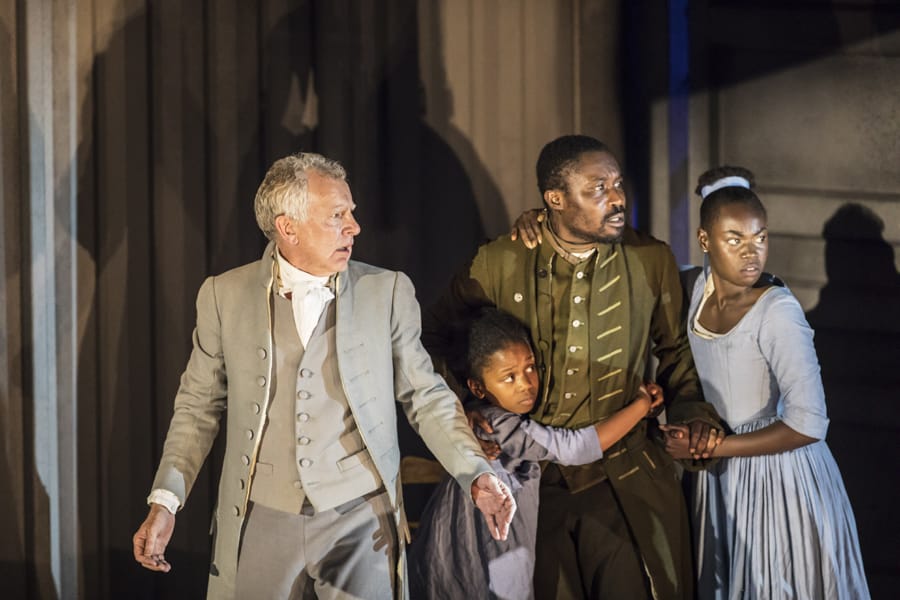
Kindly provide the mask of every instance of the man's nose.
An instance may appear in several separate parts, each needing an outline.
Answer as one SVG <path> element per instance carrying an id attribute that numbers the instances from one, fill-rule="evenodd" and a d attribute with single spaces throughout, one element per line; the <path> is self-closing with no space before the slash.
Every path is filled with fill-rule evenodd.
<path id="1" fill-rule="evenodd" d="M 626 199 L 625 192 L 623 188 L 613 188 L 613 190 L 609 197 L 610 199 L 610 204 L 615 205 L 620 205 L 624 207 L 626 203 Z"/>
<path id="2" fill-rule="evenodd" d="M 362 229 L 352 213 L 348 213 L 345 224 L 344 228 L 345 234 L 355 236 L 359 234 Z"/>

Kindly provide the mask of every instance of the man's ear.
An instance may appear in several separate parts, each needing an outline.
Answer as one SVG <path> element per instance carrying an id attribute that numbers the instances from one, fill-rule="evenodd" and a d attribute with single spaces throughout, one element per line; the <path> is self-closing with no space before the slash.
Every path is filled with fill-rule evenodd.
<path id="1" fill-rule="evenodd" d="M 552 210 L 562 210 L 564 206 L 565 196 L 561 190 L 553 189 L 544 191 L 543 198 L 546 206 Z"/>
<path id="2" fill-rule="evenodd" d="M 467 385 L 469 389 L 477 398 L 482 399 L 485 397 L 485 390 L 483 384 L 480 382 L 471 378 L 467 378 Z"/>
<path id="3" fill-rule="evenodd" d="M 697 237 L 698 243 L 703 253 L 708 253 L 709 247 L 709 241 L 707 232 L 703 228 L 698 228 L 697 233 Z"/>
<path id="4" fill-rule="evenodd" d="M 281 214 L 276 217 L 274 223 L 276 232 L 282 240 L 291 245 L 297 245 L 299 242 L 299 236 L 295 222 L 289 217 L 287 215 Z"/>

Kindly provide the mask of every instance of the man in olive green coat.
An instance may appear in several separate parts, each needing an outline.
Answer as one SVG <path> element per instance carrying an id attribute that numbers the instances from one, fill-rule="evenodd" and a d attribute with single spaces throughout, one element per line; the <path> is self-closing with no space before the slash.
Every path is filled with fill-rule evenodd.
<path id="1" fill-rule="evenodd" d="M 668 421 L 691 424 L 692 449 L 716 443 L 719 420 L 713 408 L 704 402 L 685 333 L 678 270 L 670 249 L 663 243 L 626 226 L 624 189 L 618 163 L 603 143 L 585 136 L 565 136 L 546 145 L 537 163 L 538 184 L 548 211 L 540 230 L 541 242 L 530 246 L 506 236 L 482 246 L 469 266 L 453 280 L 450 291 L 428 315 L 424 341 L 434 356 L 449 359 L 447 326 L 477 306 L 494 305 L 513 314 L 530 327 L 542 381 L 541 401 L 531 417 L 543 424 L 574 429 L 601 421 L 632 400 L 647 371 L 650 350 L 659 358 L 656 380 L 664 389 Z M 571 467 L 548 465 L 542 475 L 535 575 L 535 598 L 690 598 L 693 594 L 690 540 L 685 506 L 674 462 L 648 435 L 648 424 L 645 420 L 594 464 Z"/>

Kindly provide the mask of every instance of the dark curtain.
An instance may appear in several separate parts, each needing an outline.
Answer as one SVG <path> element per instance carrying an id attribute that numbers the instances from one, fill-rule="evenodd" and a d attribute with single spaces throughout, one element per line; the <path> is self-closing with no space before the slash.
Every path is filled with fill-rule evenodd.
<path id="1" fill-rule="evenodd" d="M 419 27 L 415 1 L 213 1 L 193 3 L 167 0 L 116 6 L 118 19 L 88 72 L 90 92 L 79 110 L 84 135 L 78 150 L 79 243 L 96 271 L 79 275 L 84 311 L 84 331 L 79 350 L 79 508 L 83 553 L 83 598 L 199 598 L 204 594 L 208 569 L 210 524 L 222 447 L 216 447 L 178 520 L 169 555 L 174 571 L 163 577 L 140 569 L 132 559 L 131 536 L 146 514 L 145 502 L 172 410 L 172 399 L 190 349 L 195 294 L 203 278 L 259 258 L 265 242 L 254 221 L 252 206 L 254 192 L 267 167 L 278 157 L 302 150 L 317 151 L 342 161 L 347 166 L 362 228 L 354 258 L 407 272 L 427 302 L 473 251 L 484 235 L 470 182 L 457 156 L 424 122 L 424 100 L 418 65 Z"/>

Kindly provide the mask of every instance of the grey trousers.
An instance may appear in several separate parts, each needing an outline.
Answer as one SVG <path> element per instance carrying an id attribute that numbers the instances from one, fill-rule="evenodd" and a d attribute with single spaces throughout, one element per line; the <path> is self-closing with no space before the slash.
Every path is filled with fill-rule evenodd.
<path id="1" fill-rule="evenodd" d="M 316 514 L 308 503 L 300 513 L 293 515 L 252 502 L 246 521 L 236 576 L 236 598 L 251 600 L 286 599 L 292 600 L 323 599 L 339 599 L 392 600 L 399 544 L 388 494 L 382 490 Z"/>

